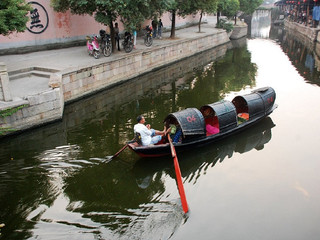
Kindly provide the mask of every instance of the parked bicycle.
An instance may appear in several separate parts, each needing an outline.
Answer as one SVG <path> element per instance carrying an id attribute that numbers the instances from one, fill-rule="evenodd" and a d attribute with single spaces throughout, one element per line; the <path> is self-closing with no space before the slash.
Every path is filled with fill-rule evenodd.
<path id="1" fill-rule="evenodd" d="M 152 26 L 146 26 L 145 30 L 144 43 L 147 47 L 150 47 L 151 46 L 153 42 L 152 31 Z"/>
<path id="2" fill-rule="evenodd" d="M 127 52 L 127 53 L 132 51 L 133 47 L 133 41 L 132 34 L 128 33 L 130 32 L 125 32 L 124 40 L 123 40 L 122 44 L 124 48 L 125 52 Z"/>
<path id="3" fill-rule="evenodd" d="M 101 43 L 100 43 L 103 55 L 106 57 L 109 57 L 112 53 L 112 47 L 111 38 L 109 34 L 108 33 L 107 35 L 105 30 L 100 30 L 99 35 L 100 33 L 100 39 Z"/>

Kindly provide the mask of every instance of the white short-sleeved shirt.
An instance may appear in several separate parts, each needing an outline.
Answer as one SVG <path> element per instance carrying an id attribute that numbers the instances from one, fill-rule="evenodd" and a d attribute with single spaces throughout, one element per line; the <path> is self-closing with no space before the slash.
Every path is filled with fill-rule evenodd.
<path id="1" fill-rule="evenodd" d="M 138 132 L 139 134 L 140 132 L 141 137 L 142 145 L 149 145 L 151 143 L 151 139 L 152 131 L 148 129 L 145 125 L 141 123 L 137 123 L 136 125 L 135 123 L 134 129 L 134 133 Z"/>

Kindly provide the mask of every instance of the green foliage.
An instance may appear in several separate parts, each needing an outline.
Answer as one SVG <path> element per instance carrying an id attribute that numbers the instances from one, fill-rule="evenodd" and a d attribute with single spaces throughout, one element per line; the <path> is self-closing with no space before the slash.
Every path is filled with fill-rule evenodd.
<path id="1" fill-rule="evenodd" d="M 13 132 L 17 130 L 16 129 L 8 128 L 4 128 L 0 127 L 0 135 L 4 135 L 9 132 Z M 1 232 L 0 234 L 1 236 Z"/>
<path id="2" fill-rule="evenodd" d="M 229 18 L 234 17 L 239 10 L 240 6 L 239 0 L 219 0 L 218 5 L 218 11 L 222 12 L 224 16 L 227 16 Z"/>
<path id="3" fill-rule="evenodd" d="M 29 19 L 27 15 L 30 10 L 31 10 L 31 6 L 27 4 L 24 0 L 1 0 L 0 3 L 0 34 L 5 36 L 10 34 L 13 32 L 23 32 L 27 29 L 26 24 L 29 20 Z"/>
<path id="4" fill-rule="evenodd" d="M 27 104 L 23 105 L 13 108 L 10 108 L 3 110 L 0 111 L 0 117 L 4 118 L 12 115 L 17 112 L 21 109 L 28 106 Z M 5 133 L 10 132 L 17 131 L 14 129 L 10 128 L 6 128 L 0 127 L 0 135 L 4 135 Z M 1 228 L 1 224 L 0 226 Z"/>
<path id="5" fill-rule="evenodd" d="M 240 2 L 240 11 L 244 12 L 244 13 L 249 15 L 253 14 L 253 13 L 263 2 L 263 0 L 239 0 Z"/>
<path id="6" fill-rule="evenodd" d="M 118 11 L 125 6 L 126 1 L 122 0 L 115 1 L 97 0 L 85 1 L 87 0 L 51 0 L 51 5 L 55 11 L 61 12 L 65 12 L 69 10 L 74 14 L 82 15 L 86 14 L 93 15 L 95 14 L 95 20 L 105 25 L 109 25 L 118 18 Z"/>
<path id="7" fill-rule="evenodd" d="M 14 108 L 10 108 L 3 110 L 0 111 L 0 117 L 4 118 L 5 117 L 10 116 L 18 111 L 23 108 L 29 106 L 25 104 L 26 105 L 22 105 Z"/>
<path id="8" fill-rule="evenodd" d="M 127 30 L 131 31 L 133 29 L 137 29 L 141 26 L 140 25 L 145 19 L 152 18 L 152 17 L 158 9 L 153 8 L 150 4 L 151 2 L 148 0 L 127 0 L 125 6 L 119 10 L 119 15 L 121 16 L 121 20 Z M 157 1 L 154 2 L 157 3 Z"/>
<path id="9" fill-rule="evenodd" d="M 228 22 L 224 19 L 220 19 L 219 23 L 217 23 L 216 27 L 219 28 L 226 30 L 227 32 L 228 33 L 232 31 L 234 27 L 233 28 L 233 24 Z"/>
<path id="10" fill-rule="evenodd" d="M 169 0 L 108 0 L 93 0 L 89 1 L 83 0 L 51 0 L 51 4 L 55 11 L 64 12 L 70 9 L 73 14 L 78 14 L 80 15 L 85 14 L 94 15 L 96 21 L 105 25 L 111 26 L 116 19 L 120 16 L 123 23 L 126 29 L 131 31 L 133 29 L 137 28 L 145 19 L 149 19 L 156 15 L 161 15 L 166 7 Z"/>
<path id="11" fill-rule="evenodd" d="M 182 1 L 182 3 L 179 3 L 180 15 L 185 15 L 194 14 L 200 12 L 205 13 L 212 14 L 216 12 L 218 0 L 200 0 L 196 1 L 192 0 L 184 0 L 186 1 Z"/>

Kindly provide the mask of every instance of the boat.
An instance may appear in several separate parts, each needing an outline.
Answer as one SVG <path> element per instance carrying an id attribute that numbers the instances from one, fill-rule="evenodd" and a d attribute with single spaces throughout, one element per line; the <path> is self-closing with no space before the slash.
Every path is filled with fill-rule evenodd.
<path id="1" fill-rule="evenodd" d="M 202 106 L 199 109 L 195 108 L 188 108 L 178 112 L 170 113 L 164 120 L 164 124 L 167 129 L 171 127 L 171 137 L 174 146 L 177 153 L 210 143 L 216 142 L 246 129 L 252 126 L 272 113 L 277 108 L 277 104 L 275 104 L 276 94 L 272 87 L 266 87 L 253 90 L 250 94 L 236 96 L 232 101 L 224 100 Z M 142 146 L 139 140 L 139 135 L 138 133 L 133 141 L 128 142 L 128 147 L 137 154 L 142 157 L 159 157 L 171 154 L 170 144 L 166 139 L 154 145 Z"/>

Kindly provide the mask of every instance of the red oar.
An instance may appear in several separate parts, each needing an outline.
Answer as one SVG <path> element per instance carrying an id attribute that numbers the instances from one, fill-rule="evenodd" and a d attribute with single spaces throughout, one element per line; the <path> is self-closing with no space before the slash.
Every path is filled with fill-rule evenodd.
<path id="1" fill-rule="evenodd" d="M 181 200 L 182 206 L 184 213 L 187 213 L 188 211 L 188 206 L 186 198 L 183 184 L 181 174 L 179 165 L 176 153 L 175 148 L 172 142 L 170 135 L 168 133 L 168 138 L 173 159 L 174 159 L 174 164 L 176 176 L 178 187 L 179 192 Z"/>

